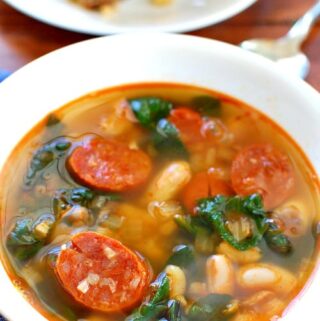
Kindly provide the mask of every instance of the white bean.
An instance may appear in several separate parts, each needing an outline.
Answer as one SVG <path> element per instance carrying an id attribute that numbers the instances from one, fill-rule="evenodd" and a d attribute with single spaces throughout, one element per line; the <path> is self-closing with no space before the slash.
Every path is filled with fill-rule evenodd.
<path id="1" fill-rule="evenodd" d="M 207 281 L 207 285 L 209 293 L 229 294 L 232 295 L 234 291 L 234 270 L 231 262 L 229 258 L 224 255 L 213 255 L 207 259 L 206 267 Z"/>
<path id="2" fill-rule="evenodd" d="M 168 201 L 174 199 L 175 197 L 191 179 L 191 171 L 190 167 L 188 163 L 184 161 L 177 161 L 171 163 L 162 170 L 151 183 L 147 190 L 146 194 L 143 201 L 148 204 L 152 201 Z"/>
<path id="3" fill-rule="evenodd" d="M 297 283 L 296 279 L 292 273 L 285 269 L 271 264 L 258 263 L 256 264 L 250 264 L 243 266 L 238 270 L 237 275 L 237 281 L 240 286 L 244 289 L 249 290 L 259 290 L 268 289 L 273 291 L 277 293 L 288 293 L 295 287 Z"/>
<path id="4" fill-rule="evenodd" d="M 170 281 L 170 298 L 174 298 L 178 296 L 184 295 L 184 294 L 186 290 L 186 277 L 184 272 L 180 267 L 173 265 L 168 265 L 165 270 L 166 273 Z"/>
<path id="5" fill-rule="evenodd" d="M 220 254 L 226 255 L 232 261 L 239 264 L 245 264 L 252 263 L 256 262 L 260 260 L 262 256 L 261 251 L 259 248 L 255 247 L 245 251 L 240 251 L 236 249 L 228 243 L 226 242 L 221 242 L 217 248 L 217 253 Z"/>

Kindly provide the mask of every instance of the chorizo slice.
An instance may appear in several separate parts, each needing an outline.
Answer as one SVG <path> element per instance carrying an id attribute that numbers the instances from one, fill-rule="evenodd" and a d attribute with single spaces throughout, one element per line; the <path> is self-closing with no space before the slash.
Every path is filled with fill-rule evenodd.
<path id="1" fill-rule="evenodd" d="M 231 169 L 231 179 L 233 188 L 239 195 L 248 195 L 254 193 L 258 193 L 263 197 L 265 208 L 270 209 L 274 208 L 282 203 L 293 191 L 295 184 L 293 167 L 288 157 L 270 144 L 252 144 L 240 151 L 233 161 Z"/>
<path id="2" fill-rule="evenodd" d="M 109 139 L 105 139 L 100 137 L 92 137 L 84 141 L 80 146 L 74 149 L 67 161 L 67 168 L 73 178 L 82 184 L 98 190 L 120 192 L 130 190 L 143 184 L 147 179 L 151 171 L 151 160 L 147 154 L 140 150 L 133 150 L 122 144 Z"/>
<path id="3" fill-rule="evenodd" d="M 118 241 L 100 234 L 93 232 L 84 232 L 74 236 L 71 241 L 71 246 L 61 251 L 57 259 L 55 268 L 55 272 L 63 288 L 78 302 L 91 309 L 111 313 L 115 313 L 127 310 L 139 304 L 146 293 L 151 279 L 151 271 L 149 267 L 143 259 Z"/>

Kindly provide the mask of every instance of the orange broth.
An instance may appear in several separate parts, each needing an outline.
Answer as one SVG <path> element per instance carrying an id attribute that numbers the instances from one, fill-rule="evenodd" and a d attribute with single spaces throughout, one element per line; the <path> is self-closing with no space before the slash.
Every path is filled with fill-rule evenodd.
<path id="1" fill-rule="evenodd" d="M 192 237 L 186 235 L 177 225 L 172 217 L 165 218 L 150 214 L 150 202 L 146 201 L 148 187 L 163 168 L 176 160 L 159 154 L 152 145 L 151 132 L 135 121 L 116 118 L 116 109 L 126 100 L 139 97 L 158 97 L 172 102 L 174 107 L 185 106 L 191 109 L 193 98 L 201 96 L 210 96 L 220 100 L 219 115 L 210 116 L 215 122 L 215 142 L 203 145 L 191 144 L 186 147 L 189 153 L 188 163 L 190 167 L 192 176 L 212 168 L 218 169 L 224 181 L 231 185 L 230 171 L 231 165 L 237 154 L 245 147 L 252 144 L 270 144 L 288 156 L 293 168 L 295 183 L 294 191 L 277 208 L 294 204 L 301 204 L 301 208 L 308 218 L 307 226 L 305 232 L 297 237 L 289 238 L 294 250 L 288 255 L 280 255 L 268 247 L 264 241 L 258 244 L 262 255 L 259 261 L 281 267 L 289 271 L 296 279 L 296 286 L 288 292 L 277 293 L 277 290 L 269 287 L 256 290 L 244 289 L 234 280 L 235 285 L 232 297 L 239 302 L 238 310 L 225 320 L 238 321 L 269 321 L 274 315 L 280 315 L 293 298 L 299 294 L 314 267 L 315 260 L 316 238 L 314 228 L 319 212 L 319 186 L 317 177 L 311 165 L 301 150 L 285 131 L 263 114 L 235 98 L 205 89 L 179 84 L 155 83 L 140 84 L 121 86 L 93 93 L 80 98 L 55 111 L 32 129 L 17 146 L 5 165 L 1 177 L 1 197 L 0 201 L 1 221 L 1 259 L 12 281 L 23 293 L 33 306 L 49 320 L 121 321 L 133 311 L 112 314 L 93 311 L 76 302 L 61 285 L 54 272 L 54 264 L 50 259 L 59 252 L 61 245 L 69 241 L 73 234 L 89 230 L 117 239 L 131 249 L 138 252 L 152 267 L 154 277 L 162 271 L 175 246 L 181 244 L 190 244 L 198 249 Z M 121 193 L 121 200 L 110 200 L 95 214 L 90 213 L 90 220 L 83 224 L 65 224 L 62 218 L 56 221 L 41 249 L 30 258 L 20 261 L 7 243 L 8 236 L 14 227 L 17 219 L 28 215 L 35 216 L 52 211 L 52 197 L 57 189 L 80 186 L 69 174 L 64 164 L 65 158 L 41 171 L 30 188 L 24 186 L 26 174 L 35 151 L 48 142 L 57 137 L 73 137 L 75 144 L 87 133 L 113 139 L 135 149 L 141 149 L 152 159 L 152 172 L 146 183 L 138 188 Z M 206 282 L 205 271 L 205 260 L 216 252 L 222 238 L 214 241 L 215 243 L 211 251 L 199 254 L 198 261 L 203 270 L 195 281 Z M 273 293 L 271 303 L 262 299 L 255 304 L 242 303 L 261 291 L 269 291 Z M 183 202 L 184 187 L 171 200 L 183 216 L 187 214 Z M 114 221 L 105 223 L 98 219 L 104 210 Z M 189 305 L 196 299 L 189 292 L 190 283 L 184 295 Z M 232 261 L 235 274 L 243 264 Z M 57 120 L 48 127 L 48 118 Z M 263 309 L 263 305 L 268 306 L 268 312 Z"/>

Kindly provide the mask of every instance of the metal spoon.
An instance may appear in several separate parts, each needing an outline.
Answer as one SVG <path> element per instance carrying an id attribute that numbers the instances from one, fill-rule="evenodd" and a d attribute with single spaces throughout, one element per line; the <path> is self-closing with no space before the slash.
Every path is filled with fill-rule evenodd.
<path id="1" fill-rule="evenodd" d="M 304 78 L 309 74 L 310 64 L 309 60 L 305 54 L 301 52 L 301 46 L 307 37 L 312 27 L 316 20 L 320 15 L 320 0 L 311 8 L 298 20 L 295 23 L 286 35 L 277 39 L 253 39 L 242 42 L 240 46 L 244 49 L 257 53 L 277 62 L 282 69 L 291 74 L 293 74 L 299 77 Z"/>

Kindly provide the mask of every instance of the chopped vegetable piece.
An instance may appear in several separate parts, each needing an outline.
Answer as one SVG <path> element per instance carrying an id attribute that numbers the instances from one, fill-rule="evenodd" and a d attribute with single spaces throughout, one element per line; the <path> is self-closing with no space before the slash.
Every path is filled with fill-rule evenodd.
<path id="1" fill-rule="evenodd" d="M 265 213 L 263 209 L 262 200 L 260 196 L 256 194 L 246 197 L 230 197 L 218 196 L 211 198 L 203 199 L 198 202 L 198 206 L 197 213 L 210 224 L 212 224 L 215 230 L 220 234 L 221 238 L 229 243 L 237 249 L 243 251 L 255 246 L 260 242 L 267 227 Z M 230 212 L 234 212 L 248 216 L 255 222 L 256 228 L 251 238 L 248 238 L 238 242 L 229 230 L 227 226 L 227 219 L 226 214 Z"/>
<path id="2" fill-rule="evenodd" d="M 165 119 L 161 119 L 158 123 L 155 131 L 153 137 L 154 145 L 157 150 L 162 154 L 166 155 L 167 157 L 178 158 L 183 158 L 185 159 L 189 157 L 188 152 L 182 142 L 181 142 L 177 128 L 169 121 Z"/>
<path id="3" fill-rule="evenodd" d="M 78 147 L 73 151 L 68 160 L 68 170 L 75 180 L 87 186 L 97 190 L 120 192 L 129 190 L 137 187 L 143 184 L 147 179 L 151 171 L 151 161 L 147 154 L 140 150 L 133 150 L 118 142 L 102 138 L 97 136 L 83 141 L 82 145 Z"/>
<path id="4" fill-rule="evenodd" d="M 34 222 L 32 227 L 33 233 L 36 239 L 41 240 L 41 241 L 46 239 L 48 236 L 55 222 L 55 217 L 51 214 L 43 214 Z"/>
<path id="5" fill-rule="evenodd" d="M 240 151 L 232 163 L 231 172 L 232 185 L 237 194 L 243 195 L 247 195 L 255 193 L 259 193 L 263 197 L 264 203 L 266 209 L 271 209 L 281 204 L 284 200 L 290 196 L 293 191 L 295 184 L 293 167 L 288 157 L 270 144 L 254 144 L 247 147 Z"/>
<path id="6" fill-rule="evenodd" d="M 166 265 L 175 265 L 183 268 L 187 268 L 187 267 L 195 262 L 195 256 L 194 251 L 192 247 L 187 245 L 178 245 L 173 249 L 173 253 L 167 262 Z"/>
<path id="7" fill-rule="evenodd" d="M 135 115 L 141 124 L 145 127 L 150 128 L 154 128 L 159 120 L 166 117 L 169 113 L 173 106 L 172 103 L 167 101 L 160 98 L 150 97 L 144 98 L 138 98 L 129 100 L 129 103 Z"/>
<path id="8" fill-rule="evenodd" d="M 228 295 L 218 294 L 209 294 L 208 296 L 201 298 L 191 306 L 188 312 L 187 316 L 189 320 L 196 321 L 222 321 L 227 320 L 228 317 L 223 313 L 232 300 L 232 297 Z"/>
<path id="9" fill-rule="evenodd" d="M 221 116 L 221 101 L 217 98 L 210 96 L 202 95 L 204 96 L 198 96 L 193 99 L 191 103 L 192 107 L 196 110 L 201 114 L 205 116 L 212 116 L 217 117 Z"/>
<path id="10" fill-rule="evenodd" d="M 133 307 L 141 301 L 146 291 L 150 277 L 150 272 L 147 266 L 140 257 L 116 240 L 93 232 L 84 232 L 74 236 L 71 240 L 71 246 L 61 251 L 57 259 L 55 272 L 66 291 L 71 294 L 74 299 L 88 308 L 105 312 L 119 312 Z M 116 254 L 111 257 L 104 251 L 107 247 Z M 104 300 L 107 296 L 108 300 Z M 93 280 L 92 275 L 95 275 Z"/>

